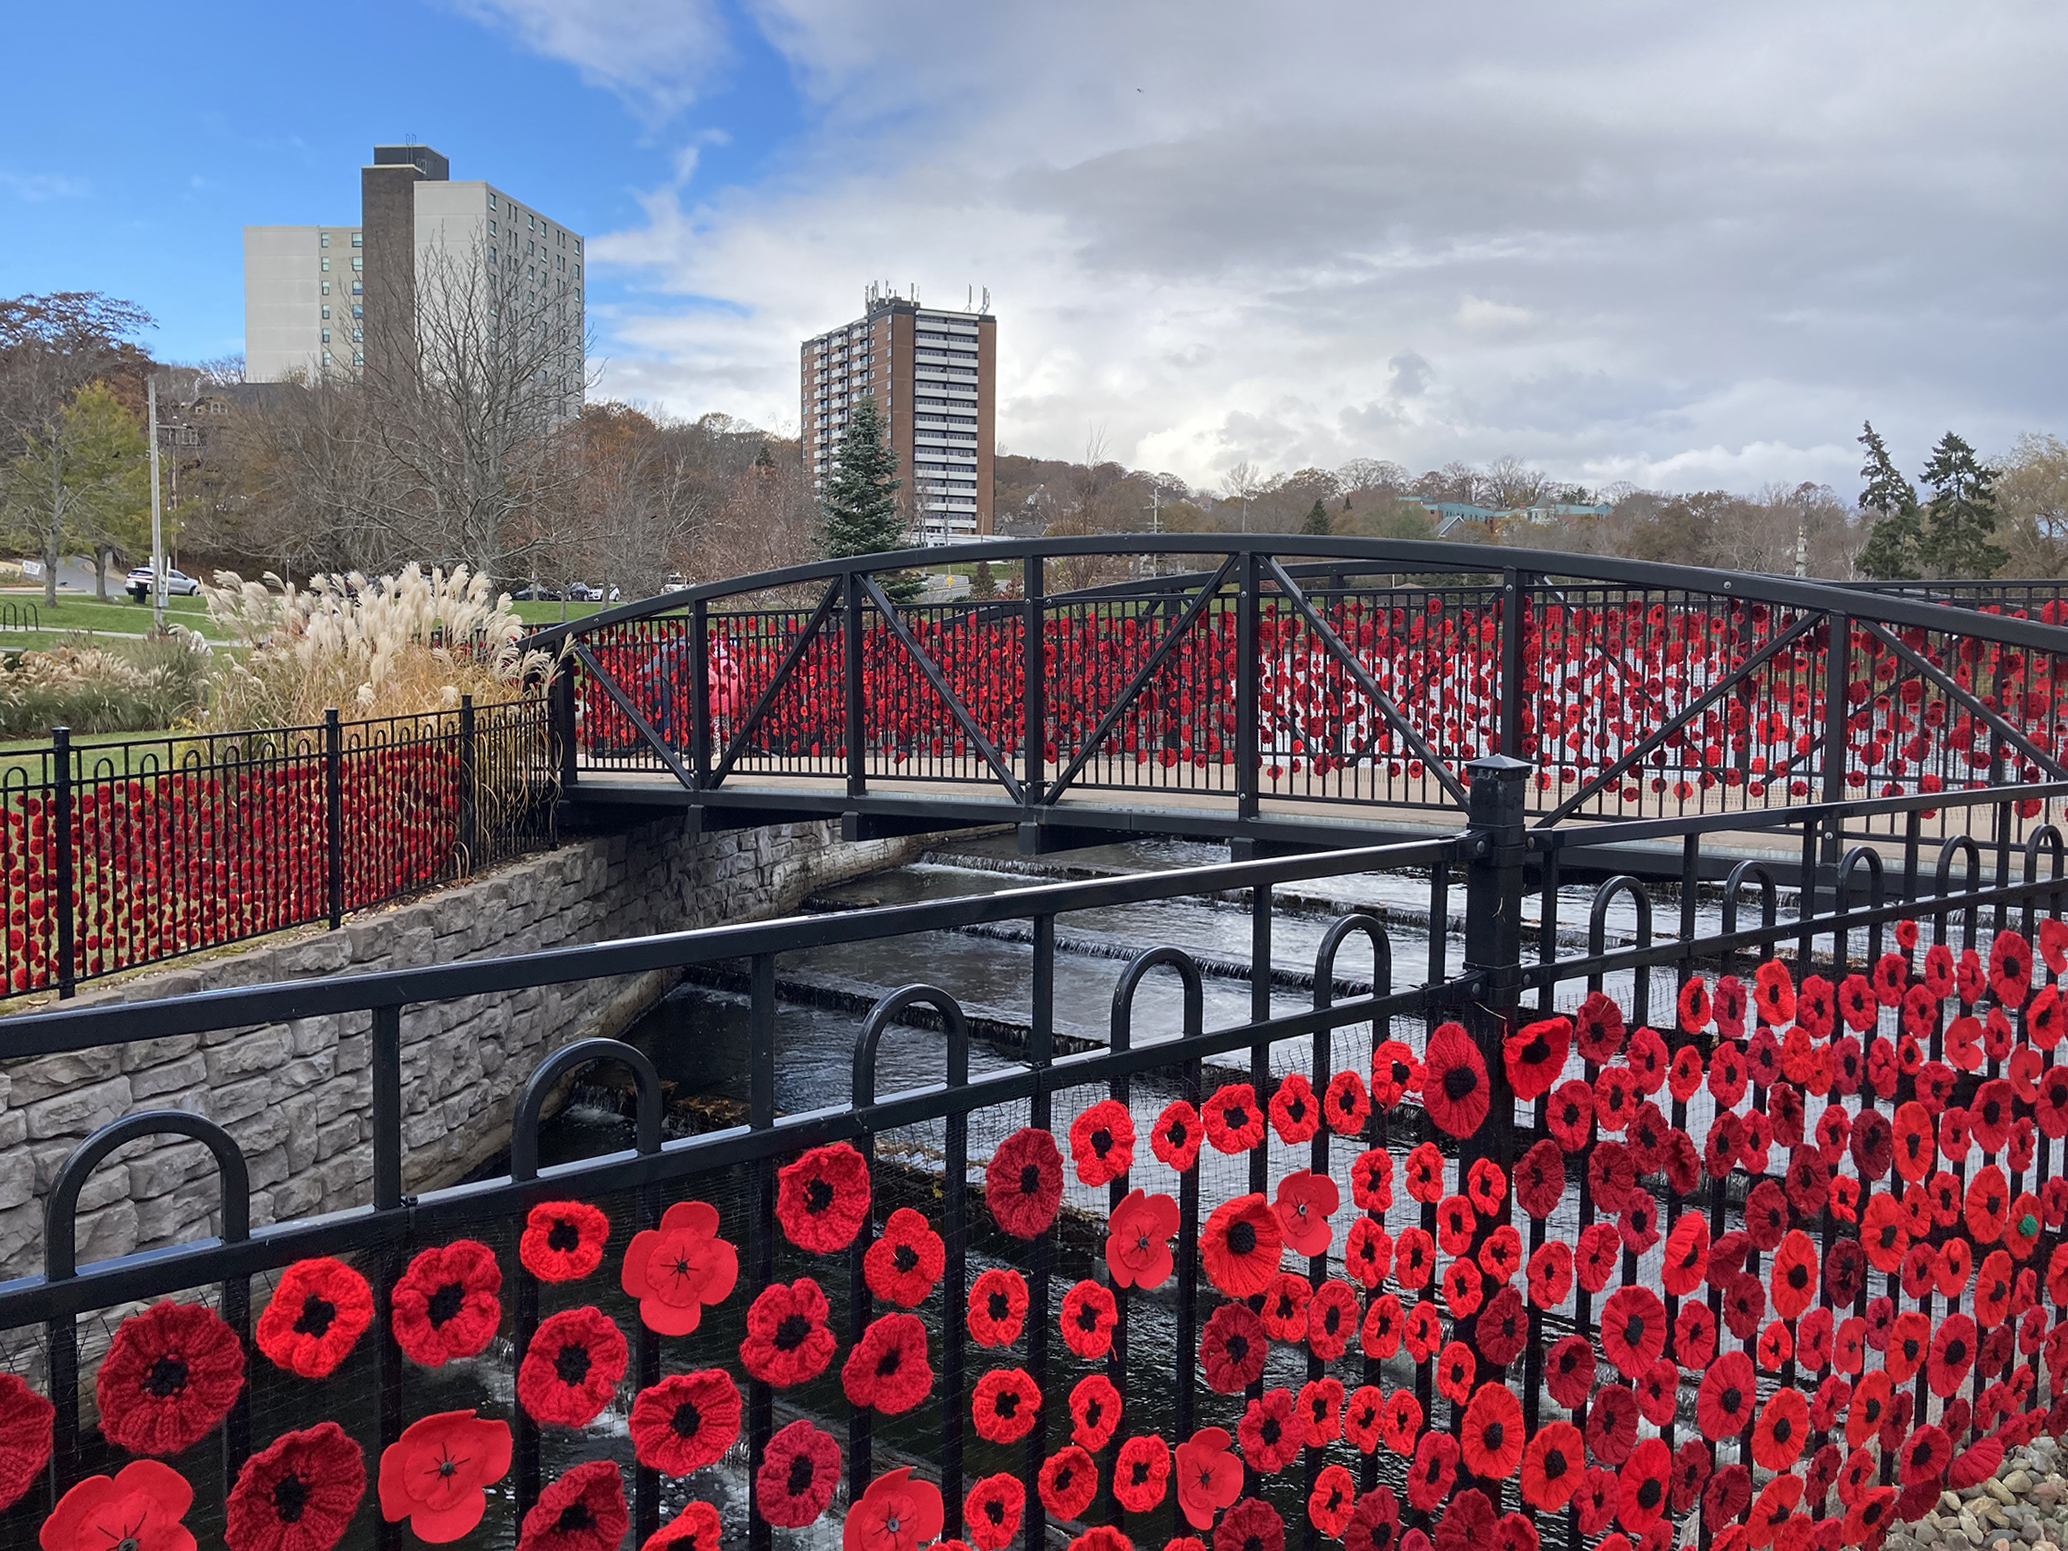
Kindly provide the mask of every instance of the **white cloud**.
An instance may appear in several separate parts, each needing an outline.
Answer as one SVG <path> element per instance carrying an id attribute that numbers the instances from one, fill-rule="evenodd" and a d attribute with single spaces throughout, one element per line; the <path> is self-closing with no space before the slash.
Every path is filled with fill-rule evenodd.
<path id="1" fill-rule="evenodd" d="M 1244 457 L 1280 469 L 1368 454 L 1419 466 L 1516 453 L 1572 478 L 1749 485 L 1771 478 L 1852 481 L 1862 417 L 1890 432 L 1907 463 L 1950 423 L 1987 448 L 2068 420 L 2059 253 L 2068 242 L 2064 134 L 2052 87 L 2068 52 L 2068 13 L 2028 0 L 1955 11 L 1921 0 L 1811 7 L 1761 0 L 1709 12 L 1624 0 L 1552 9 L 1516 0 L 1464 9 L 1318 1 L 1267 13 L 1227 0 L 1200 0 L 1177 28 L 1162 7 L 1066 0 L 1039 7 L 950 7 L 941 0 L 888 0 L 864 10 L 819 0 L 759 0 L 753 18 L 792 66 L 810 126 L 762 183 L 689 200 L 679 186 L 654 190 L 641 224 L 594 240 L 592 256 L 640 290 L 606 326 L 606 391 L 633 391 L 687 414 L 712 409 L 794 423 L 797 340 L 854 314 L 867 280 L 919 281 L 924 299 L 960 303 L 965 285 L 989 285 L 1000 320 L 1000 438 L 1019 451 L 1070 454 L 1099 426 L 1117 457 L 1206 481 Z M 573 8 L 572 43 L 537 42 L 621 91 L 654 93 L 655 51 L 594 21 L 626 3 Z"/>
<path id="2" fill-rule="evenodd" d="M 508 32 L 530 51 L 575 65 L 586 82 L 614 91 L 653 125 L 661 124 L 694 100 L 701 86 L 733 57 L 715 0 L 452 0 L 461 14 Z"/>
<path id="3" fill-rule="evenodd" d="M 54 199 L 84 198 L 90 193 L 90 184 L 84 179 L 66 175 L 45 173 L 24 173 L 0 167 L 0 190 L 26 202 L 38 203 Z"/>

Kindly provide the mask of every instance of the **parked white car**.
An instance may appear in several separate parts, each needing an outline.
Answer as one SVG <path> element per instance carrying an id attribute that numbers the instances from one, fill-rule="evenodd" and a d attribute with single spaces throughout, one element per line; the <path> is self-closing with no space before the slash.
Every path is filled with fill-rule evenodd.
<path id="1" fill-rule="evenodd" d="M 151 566 L 140 566 L 132 569 L 127 575 L 125 587 L 140 603 L 148 597 L 154 584 L 154 574 Z M 201 591 L 201 583 L 176 569 L 168 568 L 166 575 L 167 594 L 178 596 L 198 596 Z"/>

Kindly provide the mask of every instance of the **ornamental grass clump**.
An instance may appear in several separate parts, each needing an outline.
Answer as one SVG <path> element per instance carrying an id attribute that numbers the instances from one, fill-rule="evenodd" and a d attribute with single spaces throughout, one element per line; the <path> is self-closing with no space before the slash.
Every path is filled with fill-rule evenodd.
<path id="1" fill-rule="evenodd" d="M 493 593 L 487 578 L 460 566 L 448 571 L 411 564 L 398 574 L 370 579 L 358 573 L 317 576 L 306 589 L 270 576 L 252 583 L 226 571 L 204 589 L 212 618 L 247 650 L 225 667 L 205 720 L 210 730 L 313 725 L 333 706 L 348 721 L 451 711 L 468 694 L 479 704 L 515 699 L 541 683 L 547 659 L 518 645 L 525 628 L 507 596 Z"/>
<path id="2" fill-rule="evenodd" d="M 204 698 L 211 658 L 206 642 L 188 631 L 176 630 L 167 636 L 104 646 L 87 639 L 68 639 L 44 650 L 26 651 L 0 672 L 0 737 L 42 736 L 55 726 L 66 726 L 76 734 L 104 734 L 154 730 L 172 726 L 195 713 Z"/>

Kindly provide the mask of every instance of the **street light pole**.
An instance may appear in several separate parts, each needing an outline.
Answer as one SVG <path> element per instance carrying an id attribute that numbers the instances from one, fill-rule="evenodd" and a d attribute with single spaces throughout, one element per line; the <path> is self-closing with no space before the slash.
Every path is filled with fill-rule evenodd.
<path id="1" fill-rule="evenodd" d="M 163 545 L 157 410 L 157 383 L 154 374 L 147 378 L 147 406 L 151 491 L 152 581 L 155 632 L 163 632 L 167 593 L 167 582 Z"/>

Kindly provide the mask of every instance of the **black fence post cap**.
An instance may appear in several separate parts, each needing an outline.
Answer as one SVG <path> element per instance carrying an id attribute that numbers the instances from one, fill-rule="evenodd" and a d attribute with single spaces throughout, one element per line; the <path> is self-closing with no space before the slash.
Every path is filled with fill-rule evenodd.
<path id="1" fill-rule="evenodd" d="M 1537 768 L 1532 762 L 1500 754 L 1489 754 L 1465 761 L 1463 768 L 1475 778 L 1483 777 L 1506 780 L 1519 780 Z"/>

